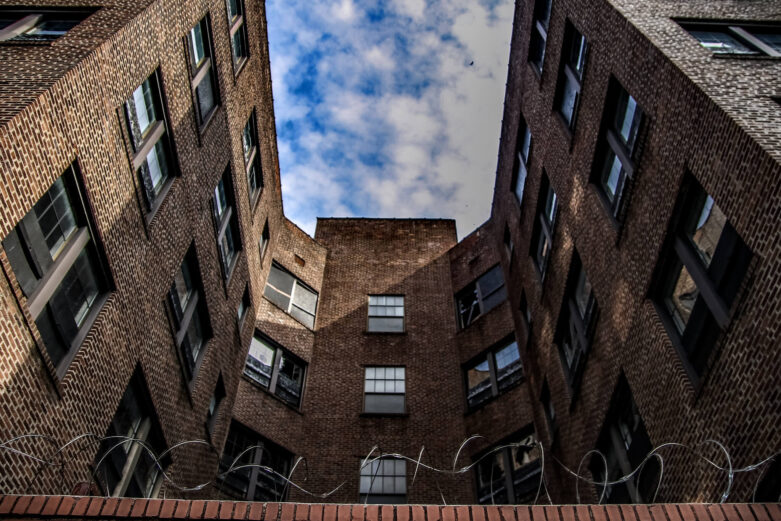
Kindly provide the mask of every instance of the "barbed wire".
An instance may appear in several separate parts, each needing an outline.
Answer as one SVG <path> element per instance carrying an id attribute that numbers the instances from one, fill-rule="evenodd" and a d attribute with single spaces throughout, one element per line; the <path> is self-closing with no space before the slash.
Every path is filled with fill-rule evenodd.
<path id="1" fill-rule="evenodd" d="M 184 486 L 172 479 L 166 471 L 165 459 L 174 451 L 190 445 L 205 446 L 216 454 L 214 446 L 206 440 L 187 440 L 178 442 L 159 454 L 143 439 L 120 435 L 100 436 L 89 432 L 75 437 L 59 447 L 54 437 L 42 434 L 27 434 L 14 437 L 0 443 L 0 451 L 20 456 L 39 464 L 36 477 L 47 467 L 57 469 L 64 487 L 66 467 L 71 461 L 65 457 L 66 450 L 85 440 L 102 446 L 111 445 L 96 462 L 88 483 L 90 489 L 97 484 L 97 477 L 102 465 L 113 452 L 119 449 L 129 453 L 131 446 L 136 445 L 147 454 L 169 488 L 184 493 L 199 492 L 212 485 L 224 494 L 222 487 L 228 476 L 239 471 L 256 468 L 274 478 L 275 488 L 278 480 L 285 484 L 277 496 L 282 499 L 291 487 L 310 497 L 324 500 L 333 495 L 350 481 L 345 480 L 329 491 L 320 493 L 309 490 L 299 483 L 309 481 L 309 466 L 306 457 L 298 456 L 286 475 L 266 465 L 240 461 L 247 455 L 260 451 L 272 454 L 261 444 L 247 447 L 231 461 L 226 471 L 216 473 L 214 479 L 192 486 Z M 780 450 L 756 463 L 735 469 L 728 449 L 717 440 L 709 439 L 691 446 L 675 442 L 664 443 L 652 449 L 633 470 L 610 481 L 608 458 L 598 449 L 589 450 L 580 460 L 576 471 L 570 468 L 553 455 L 548 458 L 575 480 L 576 503 L 581 504 L 580 487 L 583 482 L 600 490 L 598 504 L 602 504 L 611 487 L 624 484 L 633 479 L 639 482 L 643 472 L 649 462 L 655 459 L 659 465 L 655 488 L 651 502 L 656 501 L 664 479 L 664 459 L 661 452 L 674 448 L 689 450 L 702 461 L 717 471 L 725 474 L 726 486 L 720 496 L 720 503 L 726 502 L 731 494 L 736 475 L 760 470 L 753 486 L 751 501 L 755 501 L 758 488 L 772 462 L 781 455 Z M 409 488 L 413 488 L 420 470 L 430 471 L 436 475 L 455 476 L 466 474 L 486 459 L 506 449 L 514 448 L 538 452 L 540 471 L 536 494 L 531 504 L 537 504 L 543 493 L 549 504 L 553 504 L 546 481 L 546 449 L 541 442 L 514 442 L 496 446 L 484 452 L 470 464 L 459 467 L 458 460 L 467 445 L 486 436 L 474 435 L 465 439 L 456 451 L 451 468 L 439 468 L 423 462 L 426 447 L 422 446 L 417 458 L 394 452 L 385 452 L 376 444 L 361 461 L 360 470 L 381 459 L 397 459 L 416 464 Z M 19 444 L 24 440 L 42 440 L 56 449 L 47 457 L 41 457 L 12 446 Z M 601 459 L 604 479 L 596 480 L 581 474 L 582 467 L 589 457 Z M 722 466 L 700 452 L 700 446 L 713 445 L 724 454 L 726 464 Z M 493 473 L 496 465 L 491 466 L 489 494 L 493 505 L 495 497 Z M 306 472 L 301 482 L 294 481 L 293 476 L 301 464 Z M 371 477 L 369 489 L 371 491 L 380 468 L 379 464 Z M 443 504 L 448 503 L 435 476 L 436 485 Z M 83 445 L 77 452 L 83 453 L 88 447 Z M 366 503 L 371 494 L 365 494 Z"/>

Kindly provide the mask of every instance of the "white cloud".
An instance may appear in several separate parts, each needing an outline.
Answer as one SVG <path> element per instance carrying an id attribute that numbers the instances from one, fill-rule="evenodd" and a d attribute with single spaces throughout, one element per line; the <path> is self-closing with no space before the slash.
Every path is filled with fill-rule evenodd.
<path id="1" fill-rule="evenodd" d="M 356 14 L 355 11 L 355 7 L 352 0 L 342 0 L 338 5 L 334 5 L 331 11 L 332 14 L 335 18 L 344 22 L 350 22 L 354 20 Z"/>

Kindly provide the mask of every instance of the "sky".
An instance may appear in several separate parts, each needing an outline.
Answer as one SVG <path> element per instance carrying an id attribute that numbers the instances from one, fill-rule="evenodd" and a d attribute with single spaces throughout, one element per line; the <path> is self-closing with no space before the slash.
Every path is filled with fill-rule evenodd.
<path id="1" fill-rule="evenodd" d="M 275 113 L 285 215 L 313 236 L 317 217 L 423 217 L 456 219 L 459 237 L 465 236 L 489 218 L 495 175 L 509 52 L 513 6 L 512 0 L 266 0 Z"/>

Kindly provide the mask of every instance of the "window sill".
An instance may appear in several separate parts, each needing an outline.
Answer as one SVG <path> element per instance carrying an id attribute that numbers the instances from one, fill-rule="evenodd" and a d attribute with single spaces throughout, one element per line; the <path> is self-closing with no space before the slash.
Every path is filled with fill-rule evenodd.
<path id="1" fill-rule="evenodd" d="M 409 412 L 397 413 L 384 413 L 366 412 L 364 411 L 359 414 L 359 417 L 364 418 L 381 418 L 385 417 L 392 418 L 404 418 L 409 417 Z"/>
<path id="2" fill-rule="evenodd" d="M 236 61 L 232 60 L 234 67 L 234 85 L 240 74 L 244 69 L 246 65 L 249 61 L 249 56 L 244 56 L 241 61 L 237 63 Z"/>
<path id="3" fill-rule="evenodd" d="M 196 121 L 198 130 L 199 140 L 199 147 L 203 146 L 203 140 L 201 139 L 205 134 L 213 121 L 216 119 L 216 115 L 222 105 L 217 104 L 209 113 L 203 122 L 198 122 L 196 114 Z"/>
<path id="4" fill-rule="evenodd" d="M 144 220 L 147 230 L 151 227 L 174 183 L 179 177 L 177 174 L 172 174 L 167 181 L 154 201 L 151 206 L 146 203 L 147 207 L 147 211 L 144 216 Z M 140 190 L 144 190 L 142 186 Z M 141 195 L 143 200 L 143 192 Z"/>
<path id="5" fill-rule="evenodd" d="M 254 194 L 250 193 L 250 206 L 251 214 L 254 216 L 258 207 L 258 204 L 261 198 L 263 191 L 262 185 Z M 263 170 L 264 169 L 260 168 L 261 172 L 261 177 L 263 174 Z"/>
<path id="6" fill-rule="evenodd" d="M 80 350 L 88 334 L 96 321 L 99 314 L 104 307 L 109 297 L 112 293 L 110 291 L 98 296 L 79 331 L 76 336 L 69 351 L 56 367 L 55 376 L 59 383 L 63 381 L 73 361 Z M 44 351 L 46 350 L 44 344 Z M 48 358 L 48 351 L 46 355 Z"/>
<path id="7" fill-rule="evenodd" d="M 303 416 L 304 414 L 299 407 L 294 407 L 284 400 L 280 398 L 270 391 L 242 372 L 241 378 L 248 382 L 255 388 L 262 392 L 266 395 L 279 402 L 292 411 L 299 415 Z"/>
<path id="8" fill-rule="evenodd" d="M 757 56 L 753 55 L 738 54 L 724 53 L 711 53 L 713 59 L 736 59 L 750 61 L 781 61 L 781 57 L 777 57 L 764 55 Z"/>

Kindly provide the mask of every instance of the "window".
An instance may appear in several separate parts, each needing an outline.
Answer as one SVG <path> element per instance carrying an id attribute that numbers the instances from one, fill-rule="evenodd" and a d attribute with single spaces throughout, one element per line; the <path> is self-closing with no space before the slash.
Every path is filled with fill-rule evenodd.
<path id="1" fill-rule="evenodd" d="M 699 41 L 700 45 L 718 55 L 725 56 L 760 56 L 781 57 L 781 26 L 777 25 L 745 24 L 730 22 L 698 22 L 680 21 L 680 25 Z"/>
<path id="2" fill-rule="evenodd" d="M 490 399 L 503 393 L 523 380 L 523 370 L 517 344 L 514 340 L 481 354 L 464 367 L 467 392 L 467 404 L 470 409 L 475 409 Z"/>
<path id="3" fill-rule="evenodd" d="M 757 485 L 753 495 L 752 502 L 761 503 L 777 503 L 781 502 L 781 456 L 777 455 L 763 466 L 761 471 L 763 475 Z"/>
<path id="4" fill-rule="evenodd" d="M 459 322 L 462 329 L 467 327 L 479 317 L 503 302 L 506 298 L 506 291 L 501 266 L 496 265 L 456 294 L 456 302 L 459 318 Z"/>
<path id="5" fill-rule="evenodd" d="M 512 181 L 512 189 L 518 200 L 519 204 L 522 203 L 525 184 L 529 166 L 532 138 L 530 130 L 523 117 L 521 115 L 521 120 L 518 132 L 518 141 L 516 147 L 516 155 Z"/>
<path id="6" fill-rule="evenodd" d="M 161 84 L 158 72 L 155 72 L 134 90 L 133 94 L 124 104 L 127 123 L 133 150 L 132 164 L 140 183 L 148 211 L 152 214 L 160 204 L 162 193 L 174 173 L 172 147 L 163 101 Z"/>
<path id="7" fill-rule="evenodd" d="M 191 29 L 187 37 L 187 47 L 189 56 L 191 77 L 191 87 L 193 94 L 196 116 L 199 126 L 203 127 L 210 117 L 219 103 L 219 92 L 217 83 L 216 72 L 212 58 L 213 52 L 210 19 L 208 14 Z"/>
<path id="8" fill-rule="evenodd" d="M 360 502 L 371 504 L 406 504 L 406 460 L 390 457 L 383 457 L 363 462 L 360 471 Z"/>
<path id="9" fill-rule="evenodd" d="M 232 56 L 234 67 L 234 73 L 237 74 L 249 56 L 249 50 L 244 5 L 243 0 L 227 0 L 227 12 Z"/>
<path id="10" fill-rule="evenodd" d="M 508 224 L 506 224 L 505 228 L 503 241 L 506 253 L 509 261 L 512 262 L 512 258 L 514 249 L 514 244 L 512 239 L 512 235 Z M 512 267 L 512 264 L 509 265 Z"/>
<path id="11" fill-rule="evenodd" d="M 206 421 L 207 431 L 210 435 L 214 432 L 220 407 L 225 397 L 225 390 L 223 380 L 221 375 L 219 375 L 217 381 L 214 391 L 210 399 L 209 405 L 208 407 Z"/>
<path id="12" fill-rule="evenodd" d="M 373 332 L 403 332 L 405 327 L 404 320 L 404 295 L 369 295 L 368 322 L 368 331 Z"/>
<path id="13" fill-rule="evenodd" d="M 364 412 L 379 414 L 402 414 L 406 412 L 405 397 L 405 367 L 365 367 Z"/>
<path id="14" fill-rule="evenodd" d="M 540 455 L 536 435 L 531 424 L 520 432 L 501 442 L 479 456 L 480 460 L 475 467 L 477 488 L 477 503 L 482 504 L 531 504 L 535 498 L 541 475 Z"/>
<path id="15" fill-rule="evenodd" d="M 687 175 L 680 192 L 658 270 L 655 299 L 656 306 L 674 345 L 681 355 L 690 377 L 696 381 L 703 375 L 718 336 L 730 323 L 730 312 L 749 265 L 752 254 L 713 199 L 691 175 Z"/>
<path id="16" fill-rule="evenodd" d="M 519 308 L 522 317 L 528 329 L 531 327 L 531 315 L 526 295 L 524 290 L 522 288 L 521 293 Z"/>
<path id="17" fill-rule="evenodd" d="M 604 456 L 605 460 L 595 454 L 591 457 L 590 467 L 595 483 L 605 482 L 605 468 L 607 464 L 607 481 L 614 481 L 629 474 L 641 464 L 653 447 L 625 376 L 622 374 L 614 391 L 610 406 L 598 440 L 596 449 Z M 654 492 L 658 483 L 659 465 L 656 458 L 650 458 L 641 471 L 635 474 L 625 482 L 608 485 L 604 491 L 604 503 L 646 503 L 654 501 Z M 596 485 L 598 497 L 603 491 L 603 485 Z"/>
<path id="18" fill-rule="evenodd" d="M 263 182 L 262 171 L 260 163 L 260 155 L 258 145 L 258 139 L 256 117 L 254 109 L 243 130 L 242 139 L 243 151 L 250 198 L 252 205 L 257 201 L 263 187 Z"/>
<path id="19" fill-rule="evenodd" d="M 602 128 L 597 160 L 595 161 L 596 169 L 591 179 L 598 186 L 598 191 L 613 217 L 622 222 L 631 183 L 634 176 L 639 131 L 643 117 L 643 112 L 633 97 L 616 81 L 612 80 L 609 88 Z"/>
<path id="20" fill-rule="evenodd" d="M 260 263 L 262 264 L 266 254 L 269 245 L 270 239 L 270 234 L 269 230 L 268 221 L 266 221 L 259 241 Z"/>
<path id="21" fill-rule="evenodd" d="M 232 421 L 220 461 L 218 479 L 221 491 L 243 500 L 264 502 L 271 501 L 285 501 L 287 494 L 286 480 L 290 472 L 293 456 L 291 452 L 270 441 L 235 421 Z"/>
<path id="22" fill-rule="evenodd" d="M 230 168 L 228 168 L 223 175 L 214 190 L 212 202 L 214 221 L 217 237 L 217 244 L 223 277 L 226 281 L 230 277 L 237 260 L 241 247 L 234 193 Z"/>
<path id="23" fill-rule="evenodd" d="M 243 373 L 260 386 L 276 396 L 291 407 L 299 408 L 301 404 L 307 364 L 287 351 L 271 339 L 256 332 L 250 345 L 249 353 Z"/>
<path id="24" fill-rule="evenodd" d="M 529 54 L 529 61 L 540 74 L 542 72 L 544 61 L 547 36 L 549 25 L 552 6 L 552 0 L 535 0 Z"/>
<path id="25" fill-rule="evenodd" d="M 582 85 L 587 49 L 587 42 L 583 35 L 573 26 L 571 22 L 567 21 L 564 38 L 562 57 L 556 94 L 555 106 L 564 119 L 570 130 L 574 129 L 580 101 Z"/>
<path id="26" fill-rule="evenodd" d="M 161 458 L 158 465 L 152 455 L 159 456 L 167 449 L 160 424 L 152 407 L 152 402 L 140 368 L 137 367 L 121 399 L 118 407 L 97 453 L 94 464 L 96 481 L 104 494 L 114 496 L 153 498 L 157 496 L 163 481 L 163 470 L 171 463 L 170 455 Z"/>
<path id="27" fill-rule="evenodd" d="M 6 9 L 0 9 L 0 42 L 39 43 L 51 42 L 63 35 L 89 16 L 95 10 L 55 10 L 42 8 L 26 9 Z"/>
<path id="28" fill-rule="evenodd" d="M 314 327 L 318 297 L 318 293 L 304 284 L 280 265 L 274 262 L 270 270 L 264 292 L 265 297 L 310 329 Z"/>
<path id="29" fill-rule="evenodd" d="M 534 223 L 531 247 L 531 253 L 536 267 L 541 277 L 544 278 L 553 244 L 553 234 L 554 234 L 558 203 L 556 194 L 551 186 L 547 175 L 543 172 L 537 206 L 537 218 Z"/>
<path id="30" fill-rule="evenodd" d="M 552 401 L 547 379 L 545 379 L 541 391 L 540 400 L 546 420 L 550 436 L 551 444 L 556 438 L 558 431 L 557 419 L 555 409 Z"/>
<path id="31" fill-rule="evenodd" d="M 572 260 L 567 282 L 566 291 L 561 311 L 555 341 L 559 346 L 559 351 L 567 381 L 573 397 L 577 392 L 585 366 L 592 337 L 597 323 L 598 308 L 596 300 L 585 270 L 576 250 Z"/>
<path id="32" fill-rule="evenodd" d="M 95 228 L 85 206 L 87 195 L 80 181 L 78 168 L 75 162 L 54 183 L 2 242 L 15 276 L 27 300 L 27 307 L 36 324 L 50 359 L 61 377 L 81 344 L 103 303 L 109 290 L 109 274 L 99 246 L 96 242 Z"/>
<path id="33" fill-rule="evenodd" d="M 249 290 L 248 285 L 245 285 L 245 289 L 242 295 L 237 311 L 237 317 L 239 324 L 242 324 L 245 317 L 248 311 L 251 307 L 251 302 Z"/>
<path id="34" fill-rule="evenodd" d="M 173 318 L 174 339 L 180 355 L 186 378 L 190 380 L 194 377 L 196 366 L 203 352 L 203 348 L 211 333 L 203 288 L 194 247 L 192 245 L 175 275 L 168 296 L 169 303 Z"/>

